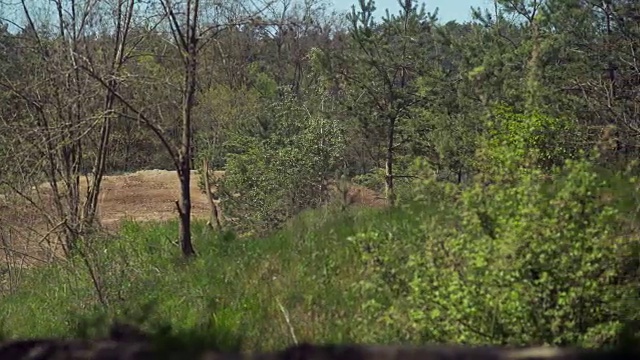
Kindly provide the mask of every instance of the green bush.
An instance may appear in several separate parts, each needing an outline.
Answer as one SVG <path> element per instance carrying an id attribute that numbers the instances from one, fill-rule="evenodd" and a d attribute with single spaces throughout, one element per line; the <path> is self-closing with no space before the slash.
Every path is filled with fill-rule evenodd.
<path id="1" fill-rule="evenodd" d="M 616 343 L 625 325 L 638 320 L 640 305 L 637 290 L 639 284 L 637 231 L 628 222 L 629 214 L 622 211 L 631 207 L 613 200 L 618 189 L 638 189 L 637 180 L 620 173 L 603 173 L 589 159 L 567 160 L 560 167 L 536 159 L 558 159 L 562 152 L 542 151 L 549 148 L 518 135 L 515 141 L 505 141 L 504 133 L 494 133 L 482 155 L 495 166 L 485 178 L 497 181 L 460 188 L 431 181 L 424 184 L 424 191 L 430 194 L 431 216 L 421 215 L 421 209 L 411 216 L 423 221 L 414 227 L 382 232 L 377 229 L 362 232 L 351 238 L 361 251 L 367 274 L 359 287 L 363 298 L 371 299 L 362 305 L 372 320 L 379 324 L 371 334 L 371 341 L 385 341 L 393 334 L 392 340 L 521 345 L 544 344 L 596 347 Z M 511 124 L 502 129 L 510 134 Z"/>
<path id="2" fill-rule="evenodd" d="M 273 105 L 268 113 L 272 116 L 268 123 L 268 131 L 260 136 L 245 132 L 236 133 L 225 145 L 233 152 L 227 155 L 226 175 L 219 183 L 223 212 L 240 229 L 261 233 L 279 226 L 289 219 L 303 210 L 316 207 L 328 200 L 329 195 L 328 180 L 332 179 L 338 167 L 345 143 L 340 125 L 336 122 L 313 113 L 293 99 L 288 99 Z"/>

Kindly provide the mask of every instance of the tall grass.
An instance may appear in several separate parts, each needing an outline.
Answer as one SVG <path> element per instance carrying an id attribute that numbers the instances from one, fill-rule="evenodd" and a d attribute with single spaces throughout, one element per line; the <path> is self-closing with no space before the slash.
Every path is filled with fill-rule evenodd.
<path id="1" fill-rule="evenodd" d="M 331 342 L 358 341 L 358 329 L 353 328 L 353 317 L 357 315 L 362 301 L 351 288 L 361 280 L 358 255 L 347 238 L 373 225 L 380 227 L 403 219 L 402 210 L 391 211 L 367 209 L 355 209 L 349 212 L 333 213 L 328 210 L 308 211 L 290 222 L 284 229 L 265 239 L 238 239 L 231 233 L 215 234 L 199 221 L 194 224 L 194 241 L 199 257 L 186 264 L 179 256 L 179 250 L 171 241 L 177 238 L 176 222 L 142 224 L 126 222 L 118 235 L 93 240 L 84 250 L 86 262 L 80 257 L 65 262 L 31 270 L 23 278 L 19 290 L 1 299 L 0 308 L 7 334 L 12 337 L 67 336 L 94 335 L 106 332 L 105 324 L 114 318 L 123 318 L 139 323 L 143 329 L 154 331 L 168 324 L 177 333 L 196 329 L 215 338 L 222 349 L 231 350 L 240 346 L 235 339 L 240 339 L 244 349 L 263 350 L 279 348 L 298 341 Z M 94 270 L 94 280 L 88 270 L 89 266 Z"/>

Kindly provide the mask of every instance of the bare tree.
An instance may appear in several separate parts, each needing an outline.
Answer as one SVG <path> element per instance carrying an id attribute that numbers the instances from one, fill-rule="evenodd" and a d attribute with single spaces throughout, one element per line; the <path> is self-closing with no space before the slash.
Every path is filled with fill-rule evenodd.
<path id="1" fill-rule="evenodd" d="M 170 121 L 173 129 L 177 130 L 173 134 L 162 127 L 164 112 L 158 110 L 160 105 L 154 107 L 137 101 L 133 95 L 127 96 L 109 82 L 109 76 L 100 73 L 88 66 L 81 66 L 118 100 L 127 109 L 119 115 L 142 123 L 158 137 L 171 158 L 180 182 L 180 197 L 176 202 L 179 218 L 179 239 L 183 255 L 188 258 L 195 255 L 191 237 L 191 194 L 190 189 L 193 152 L 193 126 L 194 110 L 197 106 L 197 93 L 199 85 L 198 70 L 200 52 L 204 46 L 212 45 L 214 39 L 224 32 L 237 26 L 254 24 L 260 26 L 264 22 L 258 16 L 269 6 L 269 2 L 249 9 L 241 2 L 223 5 L 219 3 L 207 4 L 206 11 L 201 6 L 201 0 L 187 0 L 175 2 L 171 0 L 161 0 L 158 18 L 165 19 L 172 45 L 176 47 L 181 66 L 181 83 L 177 87 L 180 93 L 179 108 L 179 114 L 175 113 L 175 121 Z M 168 92 L 167 96 L 172 97 L 174 93 Z"/>
<path id="2" fill-rule="evenodd" d="M 22 76 L 17 78 L 4 73 L 0 79 L 0 87 L 12 95 L 12 112 L 0 117 L 0 131 L 11 135 L 11 141 L 16 148 L 2 160 L 13 164 L 12 176 L 3 177 L 0 181 L 26 202 L 39 211 L 47 224 L 48 234 L 54 232 L 63 240 L 62 247 L 67 254 L 75 248 L 79 239 L 95 227 L 100 187 L 104 173 L 111 133 L 111 126 L 117 105 L 113 93 L 100 87 L 80 69 L 79 63 L 87 63 L 111 75 L 108 81 L 110 89 L 119 87 L 117 74 L 127 60 L 127 50 L 134 11 L 134 0 L 54 0 L 51 7 L 37 7 L 26 0 L 21 0 L 20 5 L 24 26 L 11 19 L 4 19 L 20 28 L 21 45 L 17 49 L 25 62 L 21 65 Z M 103 23 L 101 19 L 114 19 L 113 25 Z M 98 47 L 104 56 L 100 58 L 95 57 Z M 45 192 L 40 185 L 43 181 L 49 185 Z M 81 191 L 82 178 L 87 190 Z"/>

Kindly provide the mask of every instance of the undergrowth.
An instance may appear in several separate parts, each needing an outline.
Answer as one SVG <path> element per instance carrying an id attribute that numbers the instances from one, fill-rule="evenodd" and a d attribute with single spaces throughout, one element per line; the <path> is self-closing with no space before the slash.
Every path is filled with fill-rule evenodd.
<path id="1" fill-rule="evenodd" d="M 177 238 L 177 226 L 174 222 L 139 224 L 128 221 L 117 235 L 100 239 L 85 247 L 84 253 L 97 278 L 94 285 L 85 263 L 80 257 L 65 262 L 30 270 L 24 276 L 19 290 L 2 298 L 0 309 L 7 335 L 11 337 L 71 336 L 97 336 L 105 333 L 112 319 L 125 319 L 150 332 L 170 326 L 173 333 L 188 332 L 196 329 L 214 339 L 222 349 L 234 349 L 240 339 L 244 348 L 257 349 L 273 349 L 303 341 L 348 342 L 357 340 L 357 330 L 351 327 L 351 318 L 357 312 L 360 301 L 350 289 L 361 278 L 360 269 L 354 265 L 357 255 L 347 238 L 373 224 L 391 223 L 401 214 L 365 209 L 334 215 L 326 210 L 309 211 L 290 222 L 285 229 L 265 239 L 237 239 L 232 233 L 214 234 L 201 222 L 194 223 L 194 240 L 199 256 L 186 264 L 171 240 Z"/>
<path id="2" fill-rule="evenodd" d="M 532 167 L 520 172 L 521 163 L 513 160 L 488 184 L 479 183 L 461 187 L 432 181 L 414 183 L 414 199 L 392 209 L 353 208 L 346 211 L 323 209 L 304 212 L 267 238 L 236 238 L 231 232 L 216 234 L 200 222 L 193 225 L 197 258 L 185 263 L 172 241 L 178 236 L 175 222 L 150 224 L 125 223 L 119 234 L 89 241 L 83 249 L 84 256 L 25 272 L 20 289 L 3 297 L 0 307 L 6 337 L 75 336 L 100 336 L 114 319 L 127 319 L 168 344 L 196 349 L 206 346 L 226 350 L 273 350 L 304 341 L 319 343 L 445 343 L 523 345 L 569 345 L 600 348 L 637 340 L 640 309 L 640 250 L 637 225 L 639 207 L 637 178 L 626 172 L 602 171 L 586 160 L 570 160 L 544 174 Z"/>

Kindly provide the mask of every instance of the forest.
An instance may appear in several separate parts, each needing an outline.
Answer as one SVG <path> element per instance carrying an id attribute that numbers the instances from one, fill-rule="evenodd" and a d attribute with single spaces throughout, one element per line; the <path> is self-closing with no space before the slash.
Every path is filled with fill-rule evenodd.
<path id="1" fill-rule="evenodd" d="M 362 0 L 347 13 L 336 12 L 326 0 L 21 0 L 0 5 L 0 337 L 87 336 L 105 331 L 104 323 L 124 317 L 151 331 L 170 331 L 226 349 L 268 350 L 303 341 L 418 344 L 433 343 L 572 346 L 603 349 L 640 340 L 640 93 L 640 3 L 634 0 L 494 0 L 489 8 L 470 9 L 472 20 L 443 22 L 416 0 L 400 0 L 398 12 L 380 11 L 373 0 Z M 170 221 L 123 221 L 115 231 L 100 224 L 106 178 L 155 168 L 175 173 L 177 195 Z M 193 216 L 193 196 L 205 194 L 209 207 L 206 218 Z"/>

